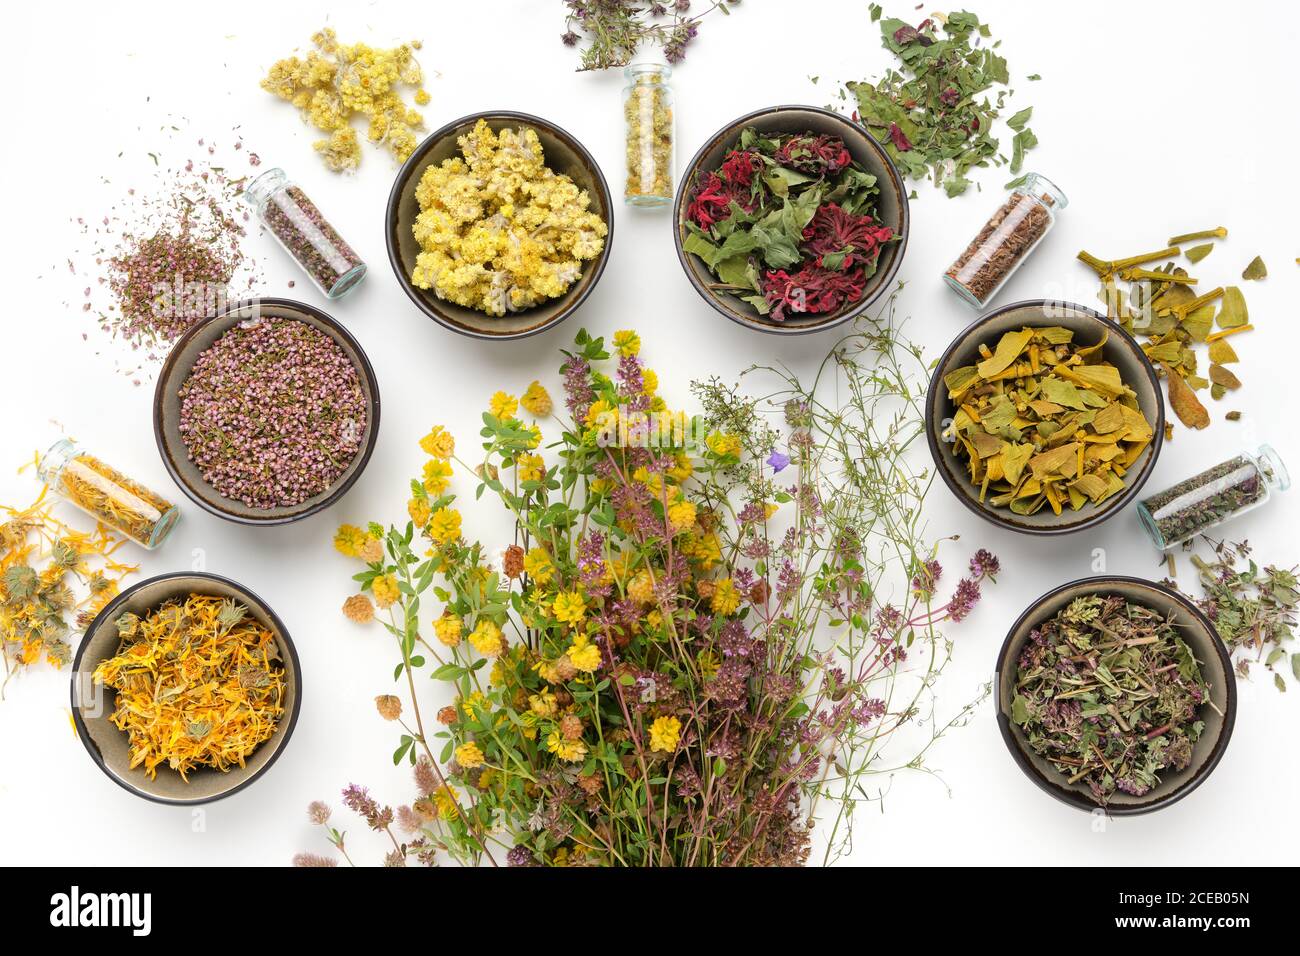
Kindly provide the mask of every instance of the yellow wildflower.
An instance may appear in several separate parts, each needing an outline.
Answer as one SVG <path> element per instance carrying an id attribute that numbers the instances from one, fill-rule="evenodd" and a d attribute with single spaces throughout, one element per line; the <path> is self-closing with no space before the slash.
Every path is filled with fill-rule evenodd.
<path id="1" fill-rule="evenodd" d="M 425 453 L 436 458 L 449 459 L 454 455 L 455 447 L 454 437 L 440 425 L 434 425 L 430 433 L 420 440 L 420 446 Z"/>
<path id="2" fill-rule="evenodd" d="M 706 649 L 700 652 L 697 656 L 696 661 L 701 673 L 706 680 L 710 680 L 716 675 L 720 668 L 720 660 L 718 656 L 714 651 Z"/>
<path id="3" fill-rule="evenodd" d="M 529 437 L 523 441 L 526 448 L 533 449 L 537 448 L 540 444 L 542 439 L 542 434 L 540 428 L 535 424 L 526 427 L 522 430 L 528 433 Z"/>
<path id="4" fill-rule="evenodd" d="M 587 751 L 585 743 L 581 740 L 567 740 L 558 729 L 553 731 L 547 736 L 546 744 L 548 751 L 564 761 L 576 763 L 585 759 Z"/>
<path id="5" fill-rule="evenodd" d="M 681 723 L 678 718 L 669 716 L 662 716 L 655 719 L 651 726 L 650 736 L 651 750 L 672 753 L 676 750 L 681 729 Z"/>
<path id="6" fill-rule="evenodd" d="M 343 614 L 356 623 L 362 624 L 369 623 L 374 617 L 374 607 L 369 597 L 363 594 L 355 594 L 346 599 L 343 606 Z"/>
<path id="7" fill-rule="evenodd" d="M 497 391 L 490 400 L 488 408 L 490 414 L 499 420 L 504 421 L 513 417 L 518 407 L 518 398 L 503 391 Z"/>
<path id="8" fill-rule="evenodd" d="M 742 450 L 742 444 L 738 437 L 726 433 L 714 432 L 706 437 L 706 445 L 712 452 L 720 457 L 726 457 L 730 456 L 739 457 Z"/>
<path id="9" fill-rule="evenodd" d="M 585 419 L 586 426 L 594 426 L 602 424 L 602 420 L 604 416 L 613 412 L 613 407 L 610 403 L 603 399 L 599 399 L 591 404 L 588 409 Z"/>
<path id="10" fill-rule="evenodd" d="M 500 655 L 505 649 L 505 640 L 499 627 L 492 621 L 482 617 L 469 637 L 470 643 L 485 657 L 491 658 Z"/>
<path id="11" fill-rule="evenodd" d="M 544 478 L 546 470 L 544 460 L 540 455 L 532 454 L 521 454 L 516 457 L 517 473 L 520 481 L 540 481 Z"/>
<path id="12" fill-rule="evenodd" d="M 463 632 L 463 622 L 460 616 L 445 611 L 443 615 L 435 620 L 433 624 L 435 634 L 439 641 L 449 647 L 455 647 L 460 644 Z"/>
<path id="13" fill-rule="evenodd" d="M 657 373 L 647 367 L 642 370 L 643 393 L 647 395 L 654 395 L 658 388 L 659 382 Z"/>
<path id="14" fill-rule="evenodd" d="M 456 820 L 459 816 L 458 795 L 454 788 L 449 785 L 443 785 L 432 795 L 439 814 L 443 820 L 450 821 Z"/>
<path id="15" fill-rule="evenodd" d="M 601 661 L 601 654 L 599 648 L 590 642 L 586 634 L 579 634 L 574 639 L 567 653 L 569 660 L 579 672 L 592 673 L 599 668 Z"/>
<path id="16" fill-rule="evenodd" d="M 443 460 L 433 459 L 425 463 L 423 474 L 423 486 L 428 493 L 435 496 L 440 495 L 447 489 L 452 472 L 450 464 Z"/>
<path id="17" fill-rule="evenodd" d="M 728 615 L 735 613 L 741 601 L 741 596 L 732 579 L 728 577 L 717 582 L 711 601 L 712 610 L 717 614 Z"/>
<path id="18" fill-rule="evenodd" d="M 684 453 L 680 453 L 675 456 L 675 464 L 671 467 L 667 469 L 667 475 L 679 483 L 685 482 L 692 474 L 694 469 L 690 457 Z"/>
<path id="19" fill-rule="evenodd" d="M 652 603 L 654 599 L 654 583 L 650 572 L 643 568 L 634 575 L 628 585 L 627 590 L 628 597 L 635 601 L 645 604 Z"/>
<path id="20" fill-rule="evenodd" d="M 675 504 L 670 506 L 668 510 L 668 518 L 674 533 L 693 528 L 696 522 L 696 505 L 689 501 L 682 500 Z"/>
<path id="21" fill-rule="evenodd" d="M 472 769 L 481 765 L 485 762 L 485 756 L 475 742 L 471 741 L 456 747 L 455 752 L 455 759 L 464 769 Z"/>
<path id="22" fill-rule="evenodd" d="M 544 585 L 550 581 L 554 573 L 554 566 L 547 552 L 542 547 L 534 547 L 526 553 L 524 560 L 524 570 L 534 582 L 540 585 Z"/>
<path id="23" fill-rule="evenodd" d="M 428 533 L 435 542 L 442 544 L 452 541 L 459 536 L 462 521 L 460 513 L 453 508 L 443 507 L 433 513 L 428 526 Z"/>
<path id="24" fill-rule="evenodd" d="M 396 578 L 391 574 L 385 574 L 373 580 L 371 586 L 376 603 L 381 609 L 385 609 L 396 603 L 400 598 L 400 592 Z"/>
<path id="25" fill-rule="evenodd" d="M 612 342 L 619 354 L 624 357 L 634 356 L 639 353 L 641 346 L 641 341 L 638 334 L 633 330 L 620 330 L 615 332 Z"/>
<path id="26" fill-rule="evenodd" d="M 576 591 L 562 592 L 555 598 L 552 608 L 556 618 L 563 623 L 576 625 L 582 621 L 585 615 L 585 603 L 581 594 Z"/>
<path id="27" fill-rule="evenodd" d="M 538 716 L 545 718 L 552 717 L 557 711 L 557 697 L 547 686 L 537 693 L 528 697 L 530 710 Z"/>
<path id="28" fill-rule="evenodd" d="M 427 499 L 413 497 L 408 502 L 408 514 L 417 529 L 422 530 L 428 523 L 431 516 L 431 510 Z"/>
<path id="29" fill-rule="evenodd" d="M 361 552 L 370 536 L 364 530 L 352 525 L 345 524 L 340 526 L 334 537 L 334 547 L 341 553 L 350 557 L 359 557 Z"/>
<path id="30" fill-rule="evenodd" d="M 544 418 L 550 415 L 553 409 L 553 401 L 546 389 L 535 379 L 525 391 L 521 399 L 522 406 L 532 415 L 537 418 Z"/>

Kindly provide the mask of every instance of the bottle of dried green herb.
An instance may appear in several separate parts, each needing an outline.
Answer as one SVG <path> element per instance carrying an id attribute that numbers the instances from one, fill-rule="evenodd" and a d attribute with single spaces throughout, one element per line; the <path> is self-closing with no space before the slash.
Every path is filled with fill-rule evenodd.
<path id="1" fill-rule="evenodd" d="M 665 63 L 638 61 L 625 68 L 627 83 L 623 95 L 624 114 L 626 123 L 626 169 L 625 202 L 639 206 L 664 206 L 672 201 L 674 193 L 674 114 L 673 94 L 668 82 L 672 69 Z"/>
<path id="2" fill-rule="evenodd" d="M 359 283 L 367 271 L 367 265 L 335 229 L 309 197 L 277 167 L 260 174 L 245 190 L 244 198 L 257 211 L 259 218 L 328 298 L 339 298 Z"/>
<path id="3" fill-rule="evenodd" d="M 1139 518 L 1158 549 L 1168 550 L 1193 537 L 1267 502 L 1273 491 L 1285 491 L 1290 485 L 1289 472 L 1272 446 L 1262 445 L 1256 452 L 1239 454 L 1140 502 L 1137 507 Z"/>

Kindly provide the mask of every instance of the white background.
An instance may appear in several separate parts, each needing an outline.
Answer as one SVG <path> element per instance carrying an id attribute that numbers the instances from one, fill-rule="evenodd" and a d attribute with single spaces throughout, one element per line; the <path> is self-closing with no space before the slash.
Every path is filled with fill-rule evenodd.
<path id="1" fill-rule="evenodd" d="M 69 277 L 64 260 L 85 245 L 70 217 L 96 219 L 130 187 L 151 183 L 151 151 L 182 162 L 200 135 L 228 148 L 237 124 L 248 146 L 294 175 L 373 267 L 353 296 L 328 308 L 360 338 L 377 370 L 384 397 L 381 439 L 367 472 L 343 502 L 327 513 L 288 527 L 250 530 L 207 515 L 182 497 L 184 520 L 161 551 L 140 556 L 142 575 L 189 568 L 200 552 L 209 570 L 238 578 L 263 595 L 286 621 L 303 658 L 305 702 L 294 738 L 277 765 L 253 787 L 204 811 L 158 806 L 127 794 L 97 770 L 69 729 L 66 674 L 41 667 L 13 681 L 0 708 L 0 861 L 12 864 L 286 864 L 297 849 L 328 850 L 302 812 L 311 798 L 333 801 L 348 782 L 368 784 L 382 801 L 410 800 L 408 771 L 390 763 L 396 734 L 374 714 L 372 698 L 391 689 L 394 652 L 384 631 L 354 627 L 338 613 L 355 565 L 331 552 L 330 537 L 339 521 L 404 520 L 405 483 L 423 461 L 415 442 L 434 421 L 449 424 L 467 446 L 490 391 L 556 381 L 557 353 L 582 326 L 603 334 L 634 325 L 667 393 L 682 404 L 689 379 L 777 359 L 806 370 L 829 348 L 834 334 L 791 339 L 757 335 L 723 320 L 692 292 L 674 256 L 668 215 L 617 210 L 616 238 L 606 275 L 584 307 L 559 330 L 513 344 L 479 343 L 442 330 L 415 310 L 399 290 L 386 261 L 381 218 L 395 168 L 389 157 L 368 149 L 358 176 L 341 180 L 321 168 L 293 108 L 257 88 L 265 67 L 309 40 L 323 5 L 228 1 L 189 15 L 177 4 L 22 4 L 10 37 L 3 243 L 8 290 L 0 349 L 4 379 L 0 502 L 27 503 L 37 486 L 14 469 L 65 429 L 159 490 L 172 491 L 150 434 L 151 379 L 136 387 L 116 367 L 131 360 L 80 311 L 83 276 Z M 1243 283 L 1257 330 L 1235 340 L 1245 389 L 1212 409 L 1217 422 L 1202 434 L 1178 428 L 1148 487 L 1165 486 L 1253 441 L 1269 440 L 1300 470 L 1296 432 L 1297 290 L 1295 53 L 1300 35 L 1283 5 L 1256 3 L 982 3 L 973 6 L 1003 42 L 1017 89 L 1006 115 L 1029 103 L 1040 142 L 1027 164 L 1055 179 L 1071 199 L 1056 230 L 999 301 L 1048 295 L 1094 304 L 1096 281 L 1073 257 L 1081 246 L 1107 258 L 1158 248 L 1170 234 L 1225 224 L 1232 236 L 1196 270 L 1208 287 L 1232 282 L 1257 252 L 1273 272 L 1264 283 Z M 1197 793 L 1167 810 L 1094 830 L 1092 819 L 1041 794 L 1010 761 L 988 703 L 931 755 L 943 782 L 917 774 L 893 779 L 882 815 L 871 808 L 859 819 L 852 861 L 863 864 L 980 863 L 1036 864 L 1275 863 L 1294 859 L 1299 687 L 1282 696 L 1263 678 L 1243 685 L 1235 736 L 1219 768 Z M 424 111 L 430 129 L 476 109 L 507 108 L 548 116 L 587 143 L 617 191 L 621 158 L 619 76 L 575 74 L 558 0 L 484 0 L 452 4 L 336 4 L 328 19 L 344 41 L 384 45 L 421 37 L 432 102 Z M 679 167 L 708 135 L 735 116 L 774 103 L 829 104 L 840 79 L 875 78 L 891 61 L 859 0 L 746 0 L 731 19 L 710 18 L 677 76 Z M 1110 572 L 1162 576 L 1130 509 L 1102 527 L 1065 540 L 1029 540 L 990 528 L 935 485 L 928 513 L 934 535 L 961 534 L 942 554 L 954 576 L 971 548 L 985 545 L 1000 555 L 1006 573 L 955 637 L 956 661 L 942 679 L 940 705 L 955 710 L 988 680 L 1006 627 L 1029 601 L 1060 582 L 1091 573 L 1098 548 Z M 974 315 L 941 285 L 940 274 L 999 200 L 1008 171 L 978 172 L 984 190 L 951 201 L 921 183 L 905 263 L 901 312 L 933 358 Z M 1300 561 L 1294 530 L 1300 491 L 1235 526 L 1268 562 Z M 266 292 L 325 304 L 268 236 L 250 246 L 265 257 Z M 356 860 L 378 861 L 383 845 L 346 811 L 336 808 Z M 487 540 L 504 531 L 493 512 L 465 495 L 466 530 Z M 920 19 L 910 4 L 894 3 L 885 14 Z M 1238 425 L 1220 420 L 1229 406 L 1245 412 Z"/>

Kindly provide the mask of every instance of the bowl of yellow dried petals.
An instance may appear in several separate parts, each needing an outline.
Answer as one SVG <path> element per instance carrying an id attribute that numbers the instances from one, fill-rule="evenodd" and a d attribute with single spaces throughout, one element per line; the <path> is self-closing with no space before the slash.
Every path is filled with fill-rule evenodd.
<path id="1" fill-rule="evenodd" d="M 1137 342 L 1116 324 L 1088 308 L 1070 303 L 1036 300 L 1013 303 L 983 315 L 958 336 L 939 360 L 929 387 L 926 406 L 927 439 L 940 476 L 963 504 L 992 523 L 1025 534 L 1052 535 L 1077 531 L 1097 525 L 1119 511 L 1136 496 L 1153 469 L 1165 434 L 1165 412 L 1155 370 Z"/>
<path id="2" fill-rule="evenodd" d="M 388 201 L 385 229 L 389 261 L 404 292 L 423 313 L 450 330 L 481 339 L 515 339 L 538 333 L 563 321 L 588 298 L 605 268 L 612 239 L 612 202 L 607 182 L 589 151 L 572 135 L 544 119 L 521 113 L 497 111 L 464 116 L 430 135 L 413 152 L 398 173 Z"/>
<path id="3" fill-rule="evenodd" d="M 232 580 L 209 573 L 172 573 L 149 579 L 122 592 L 96 616 L 78 650 L 73 667 L 71 693 L 72 715 L 78 737 L 107 776 L 128 791 L 157 802 L 178 805 L 199 804 L 226 797 L 250 785 L 270 768 L 291 738 L 301 704 L 299 657 L 281 620 L 257 595 Z"/>

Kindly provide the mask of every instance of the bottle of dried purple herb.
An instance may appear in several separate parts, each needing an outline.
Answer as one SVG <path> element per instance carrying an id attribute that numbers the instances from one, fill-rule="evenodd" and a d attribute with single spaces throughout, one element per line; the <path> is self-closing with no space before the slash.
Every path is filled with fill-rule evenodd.
<path id="1" fill-rule="evenodd" d="M 1256 452 L 1239 454 L 1138 503 L 1137 509 L 1140 520 L 1157 549 L 1168 550 L 1203 532 L 1256 508 L 1269 500 L 1273 491 L 1285 491 L 1290 485 L 1289 472 L 1272 446 L 1262 445 Z"/>
<path id="2" fill-rule="evenodd" d="M 258 176 L 245 190 L 244 198 L 257 212 L 260 219 L 327 297 L 338 299 L 359 283 L 366 273 L 367 265 L 324 217 L 311 199 L 278 168 L 272 168 Z"/>

